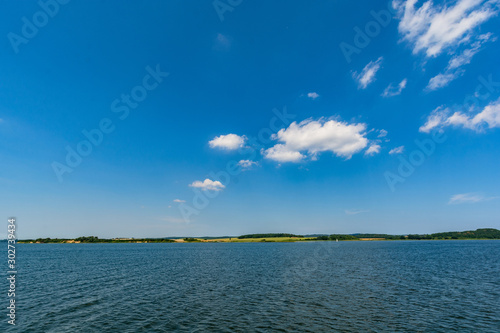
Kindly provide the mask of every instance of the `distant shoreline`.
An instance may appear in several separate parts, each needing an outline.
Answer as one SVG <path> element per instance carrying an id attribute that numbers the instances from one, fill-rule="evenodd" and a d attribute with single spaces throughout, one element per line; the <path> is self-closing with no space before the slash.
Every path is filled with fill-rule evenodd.
<path id="1" fill-rule="evenodd" d="M 394 235 L 382 234 L 342 234 L 320 235 L 298 235 L 283 233 L 251 234 L 234 237 L 225 236 L 221 237 L 187 237 L 183 238 L 179 237 L 167 238 L 121 238 L 101 239 L 95 236 L 78 237 L 73 239 L 60 238 L 43 238 L 18 240 L 18 243 L 29 244 L 47 244 L 62 243 L 69 244 L 92 243 L 227 243 L 283 242 L 324 241 L 383 241 L 398 240 L 402 241 L 409 240 L 485 240 L 500 239 L 500 230 L 488 228 L 473 230 L 457 232 L 459 231 L 425 234 Z"/>

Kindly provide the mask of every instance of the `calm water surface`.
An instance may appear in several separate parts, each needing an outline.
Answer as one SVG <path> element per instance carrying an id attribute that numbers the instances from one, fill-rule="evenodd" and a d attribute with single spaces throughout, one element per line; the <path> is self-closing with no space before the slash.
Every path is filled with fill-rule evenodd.
<path id="1" fill-rule="evenodd" d="M 449 332 L 500 332 L 500 241 L 383 241 L 377 242 L 232 243 L 195 244 L 18 244 L 17 259 L 18 263 L 17 326 L 9 327 L 5 314 L 0 325 L 0 332 L 278 332 L 381 332 L 390 331 Z M 4 278 L 4 291 L 9 286 Z"/>

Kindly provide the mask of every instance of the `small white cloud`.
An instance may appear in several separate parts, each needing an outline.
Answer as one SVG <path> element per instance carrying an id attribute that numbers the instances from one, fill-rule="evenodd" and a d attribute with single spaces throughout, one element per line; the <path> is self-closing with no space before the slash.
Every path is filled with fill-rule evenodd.
<path id="1" fill-rule="evenodd" d="M 407 81 L 407 80 L 405 77 L 397 86 L 393 86 L 392 82 L 387 88 L 386 86 L 386 88 L 382 94 L 383 97 L 390 97 L 395 96 L 401 94 L 402 90 L 406 87 Z"/>
<path id="2" fill-rule="evenodd" d="M 216 137 L 210 141 L 209 142 L 209 146 L 212 148 L 219 148 L 229 150 L 233 150 L 244 147 L 245 143 L 247 139 L 246 136 L 239 136 L 235 134 L 229 134 L 225 135 L 221 135 Z"/>
<path id="3" fill-rule="evenodd" d="M 348 215 L 357 215 L 357 214 L 369 212 L 369 210 L 345 210 L 345 214 Z"/>
<path id="4" fill-rule="evenodd" d="M 366 137 L 366 124 L 360 123 L 348 124 L 350 123 L 334 120 L 328 120 L 321 118 L 318 120 L 307 119 L 299 123 L 293 122 L 288 128 L 282 129 L 276 134 L 272 135 L 272 139 L 278 140 L 280 143 L 266 150 L 262 150 L 262 154 L 266 158 L 281 162 L 299 162 L 308 157 L 315 160 L 320 152 L 330 151 L 337 156 L 349 159 L 352 155 L 361 151 L 368 145 L 368 140 Z"/>
<path id="5" fill-rule="evenodd" d="M 404 146 L 401 146 L 394 148 L 389 151 L 390 156 L 391 155 L 395 154 L 399 154 L 403 153 L 404 149 Z"/>
<path id="6" fill-rule="evenodd" d="M 471 115 L 460 112 L 456 112 L 450 115 L 451 111 L 447 108 L 439 107 L 432 112 L 428 117 L 427 122 L 418 130 L 421 132 L 428 133 L 433 129 L 439 127 L 454 126 L 458 127 L 459 126 L 479 132 L 481 132 L 486 128 L 500 128 L 500 98 L 493 102 L 492 102 L 486 106 L 481 111 Z"/>
<path id="7" fill-rule="evenodd" d="M 496 199 L 498 199 L 498 197 L 485 197 L 484 195 L 477 193 L 466 193 L 462 194 L 457 194 L 452 196 L 449 201 L 448 204 L 457 204 L 470 203 L 474 203 Z"/>
<path id="8" fill-rule="evenodd" d="M 174 199 L 173 202 L 178 203 L 184 203 L 187 201 L 179 199 Z"/>
<path id="9" fill-rule="evenodd" d="M 319 97 L 319 96 L 320 95 L 315 92 L 311 92 L 307 94 L 308 97 L 314 100 Z"/>
<path id="10" fill-rule="evenodd" d="M 365 89 L 369 84 L 375 80 L 376 73 L 380 69 L 383 58 L 384 57 L 379 57 L 376 61 L 372 61 L 367 64 L 359 74 L 357 72 L 353 72 L 352 76 L 358 83 L 358 87 L 361 89 Z"/>
<path id="11" fill-rule="evenodd" d="M 227 51 L 230 49 L 231 45 L 231 39 L 227 36 L 220 33 L 218 33 L 216 37 L 213 45 L 213 49 L 217 51 Z"/>
<path id="12" fill-rule="evenodd" d="M 237 163 L 244 169 L 248 169 L 252 167 L 253 166 L 257 166 L 258 164 L 258 162 L 250 160 L 241 160 Z"/>
<path id="13" fill-rule="evenodd" d="M 370 146 L 365 153 L 365 155 L 370 156 L 372 155 L 377 154 L 380 152 L 381 146 L 377 144 L 371 144 Z"/>
<path id="14" fill-rule="evenodd" d="M 379 135 L 376 137 L 381 138 L 386 137 L 388 133 L 386 130 L 382 129 L 379 131 Z"/>
<path id="15" fill-rule="evenodd" d="M 428 90 L 436 90 L 443 87 L 447 86 L 450 82 L 454 80 L 459 76 L 463 74 L 463 71 L 455 71 L 451 73 L 441 73 L 435 76 L 430 79 L 426 88 Z"/>
<path id="16" fill-rule="evenodd" d="M 199 188 L 204 191 L 208 190 L 215 191 L 219 191 L 225 188 L 225 186 L 219 181 L 214 181 L 207 178 L 203 182 L 201 181 L 195 181 L 191 184 L 189 185 L 190 187 Z"/>

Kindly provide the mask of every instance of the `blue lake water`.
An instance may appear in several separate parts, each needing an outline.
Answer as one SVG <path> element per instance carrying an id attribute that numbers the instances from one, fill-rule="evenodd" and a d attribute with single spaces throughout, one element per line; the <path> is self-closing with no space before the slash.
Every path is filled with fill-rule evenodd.
<path id="1" fill-rule="evenodd" d="M 371 242 L 234 243 L 193 244 L 19 244 L 17 255 L 18 272 L 17 283 L 17 324 L 15 328 L 7 324 L 6 309 L 0 327 L 1 332 L 278 332 L 381 332 L 392 331 L 449 332 L 500 332 L 500 241 L 378 241 Z M 2 299 L 7 307 L 6 290 Z M 3 277 L 5 291 L 9 285 Z"/>

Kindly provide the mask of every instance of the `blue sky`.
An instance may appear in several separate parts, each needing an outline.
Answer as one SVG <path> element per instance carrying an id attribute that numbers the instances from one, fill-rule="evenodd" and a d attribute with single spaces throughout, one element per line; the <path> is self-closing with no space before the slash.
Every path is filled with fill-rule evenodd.
<path id="1" fill-rule="evenodd" d="M 19 238 L 96 236 L 103 237 L 142 237 L 232 235 L 257 232 L 328 233 L 374 232 L 400 234 L 473 229 L 480 227 L 500 228 L 499 153 L 500 126 L 499 1 L 462 0 L 457 2 L 387 1 L 226 1 L 58 1 L 34 2 L 3 2 L 0 23 L 1 46 L 0 95 L 0 208 L 4 217 L 17 216 Z"/>

